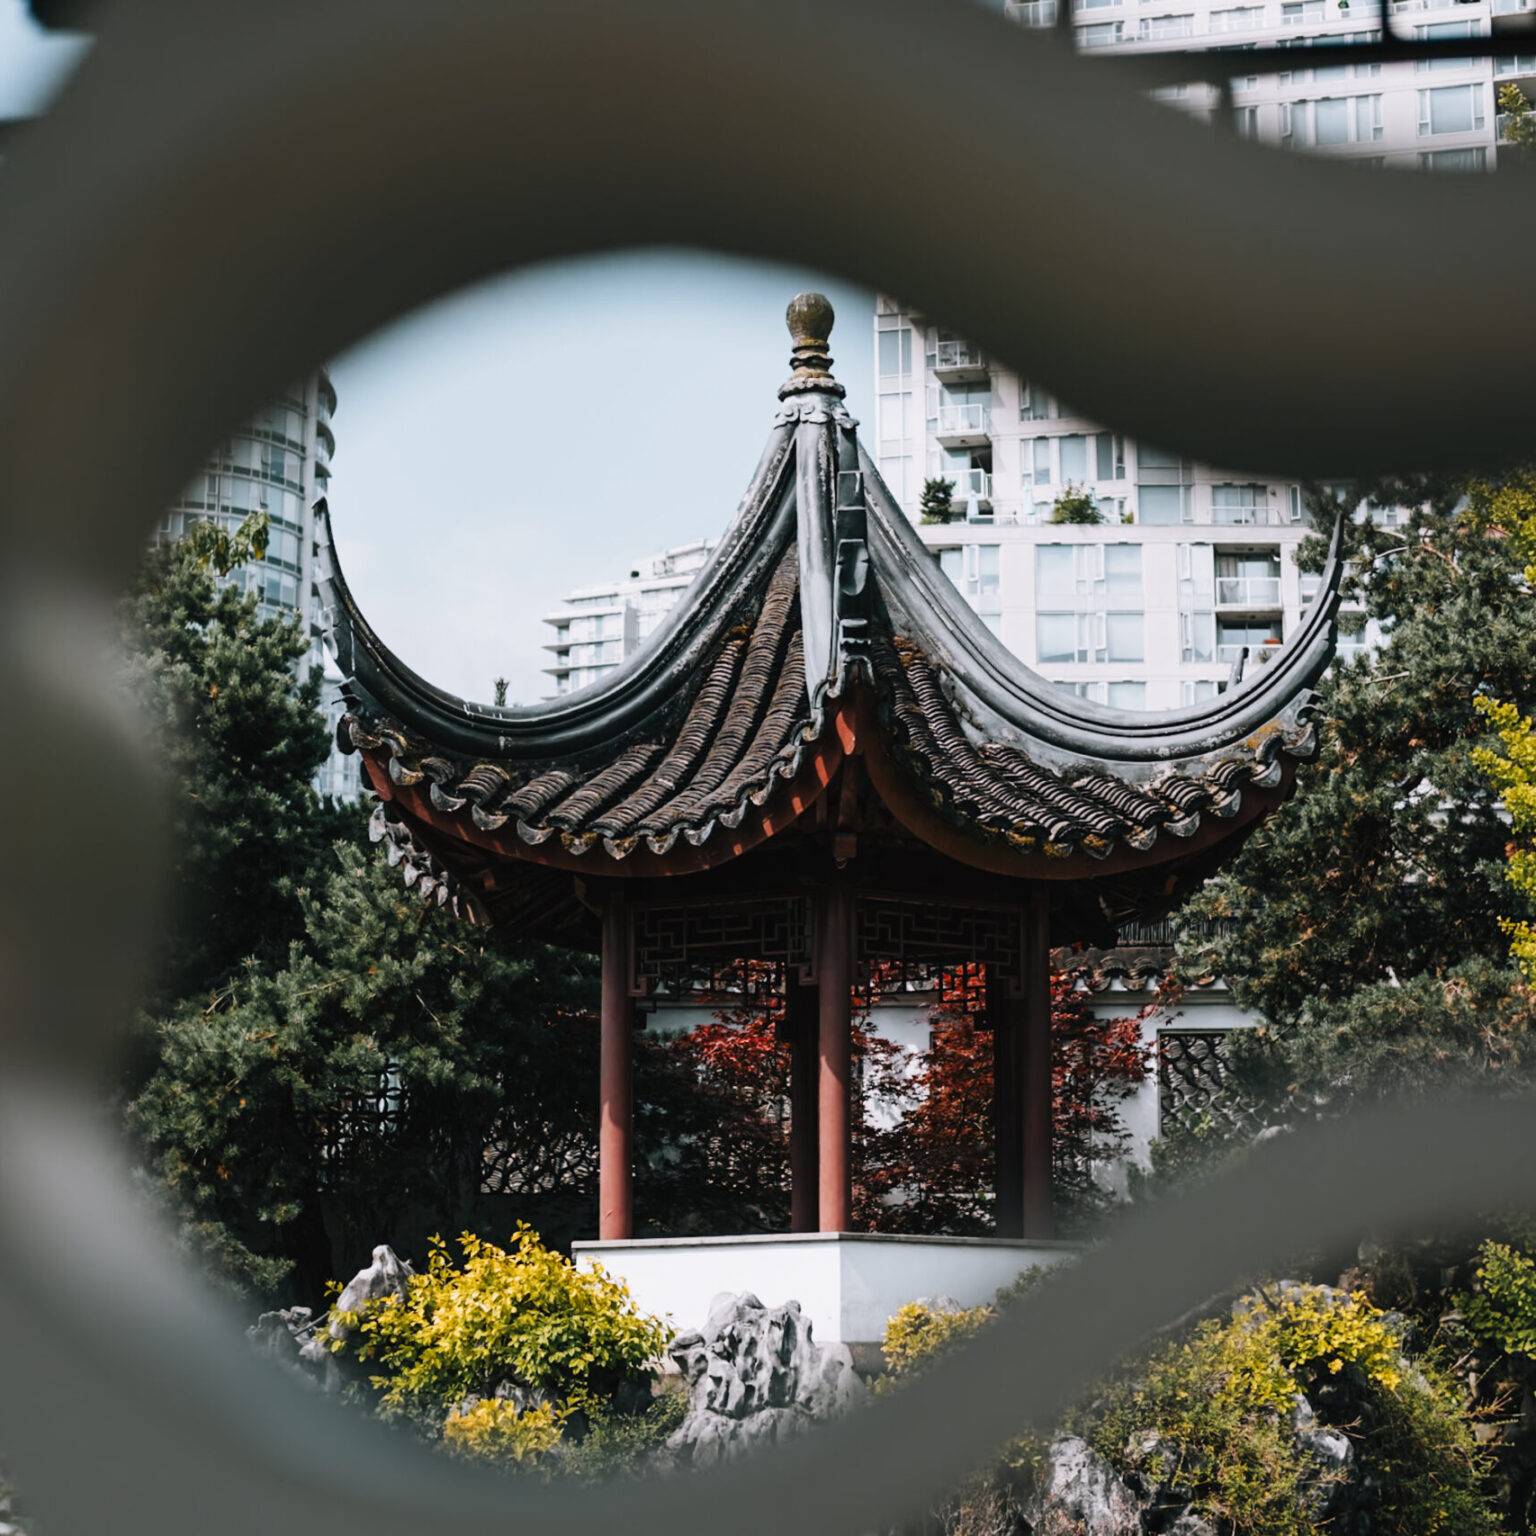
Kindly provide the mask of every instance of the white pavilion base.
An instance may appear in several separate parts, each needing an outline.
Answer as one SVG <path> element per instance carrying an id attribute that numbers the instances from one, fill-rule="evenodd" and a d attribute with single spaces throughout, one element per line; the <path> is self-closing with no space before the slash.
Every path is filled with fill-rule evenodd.
<path id="1" fill-rule="evenodd" d="M 579 1266 L 599 1262 L 609 1274 L 626 1281 L 640 1310 L 664 1317 L 680 1332 L 702 1327 L 712 1298 L 723 1292 L 751 1292 L 770 1307 L 795 1299 L 812 1322 L 815 1340 L 868 1347 L 879 1345 L 887 1320 L 906 1302 L 944 1295 L 967 1307 L 991 1301 L 997 1291 L 1027 1269 L 1054 1265 L 1080 1252 L 1080 1244 L 1058 1241 L 836 1233 L 574 1242 L 572 1255 Z"/>

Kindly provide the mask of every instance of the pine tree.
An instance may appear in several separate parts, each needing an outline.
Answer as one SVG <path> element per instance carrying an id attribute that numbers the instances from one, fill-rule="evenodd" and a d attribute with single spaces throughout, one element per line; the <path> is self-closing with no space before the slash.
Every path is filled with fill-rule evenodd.
<path id="1" fill-rule="evenodd" d="M 1494 482 L 1438 480 L 1370 486 L 1369 502 L 1412 509 L 1401 527 L 1361 519 L 1345 525 L 1350 589 L 1386 634 L 1380 649 L 1337 664 L 1320 689 L 1321 756 L 1300 771 L 1295 799 L 1260 827 L 1229 871 L 1215 879 L 1185 911 L 1191 917 L 1217 920 L 1220 937 L 1190 946 L 1180 961 L 1191 973 L 1223 974 L 1239 1003 L 1269 1021 L 1240 1056 L 1249 1083 L 1276 1097 L 1282 1110 L 1336 1105 L 1413 1086 L 1442 1087 L 1448 1078 L 1510 1081 L 1528 1069 L 1530 1007 L 1509 957 L 1501 919 L 1531 915 L 1505 884 L 1505 814 L 1477 754 L 1491 739 L 1477 699 L 1486 693 L 1526 715 L 1536 706 L 1536 618 L 1515 509 L 1536 507 L 1536 475 L 1521 470 Z M 1321 561 L 1322 539 L 1313 538 L 1303 552 L 1314 570 Z"/>
<path id="2" fill-rule="evenodd" d="M 323 847 L 356 816 L 320 805 L 311 784 L 328 751 L 325 725 L 318 712 L 320 674 L 298 675 L 309 645 L 298 619 L 262 617 L 254 597 L 220 579 L 265 549 L 266 515 L 257 513 L 232 535 L 215 524 L 197 524 L 187 538 L 151 550 L 121 611 L 127 686 L 137 699 L 160 751 L 174 799 L 173 886 L 177 903 L 162 957 L 158 991 L 160 1002 L 216 988 L 244 956 L 279 959 L 300 928 L 299 887 Z"/>

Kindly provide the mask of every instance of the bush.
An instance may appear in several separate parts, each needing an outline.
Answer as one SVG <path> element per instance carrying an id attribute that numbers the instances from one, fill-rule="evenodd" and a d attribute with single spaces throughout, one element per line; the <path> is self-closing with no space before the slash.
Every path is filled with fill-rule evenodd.
<path id="1" fill-rule="evenodd" d="M 1315 1288 L 1286 1287 L 1277 1298 L 1261 1291 L 1239 1303 L 1231 1319 L 1201 1323 L 1186 1340 L 1163 1346 L 1116 1381 L 1083 1415 L 1082 1431 L 1121 1472 L 1139 1472 L 1138 1447 L 1157 1437 L 1157 1451 L 1172 1450 L 1177 1459 L 1171 1481 L 1190 1490 L 1198 1508 L 1244 1536 L 1299 1536 L 1316 1528 L 1320 1500 L 1341 1474 L 1323 1471 L 1294 1432 L 1292 1413 L 1305 1393 L 1322 1419 L 1349 1437 L 1355 1451 L 1355 1491 L 1369 1490 L 1373 1528 L 1406 1536 L 1477 1536 L 1498 1527 L 1479 1486 L 1483 1463 L 1469 1420 L 1451 1383 L 1425 1364 L 1409 1365 L 1392 1320 L 1363 1297 Z"/>
<path id="2" fill-rule="evenodd" d="M 1456 1296 L 1456 1304 L 1469 1330 L 1481 1343 L 1495 1347 L 1502 1353 L 1536 1358 L 1536 1263 L 1508 1244 L 1489 1240 L 1479 1245 L 1474 1291 Z"/>
<path id="3" fill-rule="evenodd" d="M 381 1416 L 406 1418 L 467 1453 L 523 1456 L 551 1448 L 571 1412 L 601 1415 L 624 1388 L 639 1385 L 669 1340 L 665 1325 L 636 1311 L 626 1287 L 600 1270 L 582 1270 L 544 1246 L 529 1226 L 521 1225 L 507 1250 L 465 1233 L 459 1240 L 463 1263 L 455 1265 L 443 1240 L 434 1238 L 425 1272 L 408 1277 L 405 1299 L 386 1297 L 341 1320 L 356 1330 L 337 1346 L 379 1366 L 371 1378 Z M 516 1405 L 496 1400 L 497 1389 L 506 1384 L 537 1401 L 520 1416 L 532 1422 L 518 1426 Z"/>
<path id="4" fill-rule="evenodd" d="M 882 1341 L 882 1356 L 891 1379 L 909 1375 L 946 1349 L 972 1336 L 996 1319 L 996 1309 L 987 1305 L 953 1311 L 936 1309 L 922 1302 L 914 1302 L 901 1307 L 887 1322 Z"/>
<path id="5" fill-rule="evenodd" d="M 1049 520 L 1052 524 L 1098 525 L 1103 523 L 1104 518 L 1093 495 L 1083 488 L 1069 486 L 1055 499 Z"/>
<path id="6" fill-rule="evenodd" d="M 509 1399 L 481 1398 L 451 1411 L 443 1424 L 443 1443 L 456 1454 L 488 1460 L 521 1462 L 551 1452 L 561 1441 L 569 1411 L 546 1401 L 523 1408 Z"/>
<path id="7" fill-rule="evenodd" d="M 953 497 L 956 483 L 945 478 L 926 478 L 920 498 L 919 507 L 922 522 L 926 524 L 944 524 L 952 521 L 954 514 Z"/>

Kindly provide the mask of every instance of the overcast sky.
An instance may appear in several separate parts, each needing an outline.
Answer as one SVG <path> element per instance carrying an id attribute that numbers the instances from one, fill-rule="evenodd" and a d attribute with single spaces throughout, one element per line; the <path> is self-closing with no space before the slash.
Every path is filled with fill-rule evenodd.
<path id="1" fill-rule="evenodd" d="M 719 534 L 734 510 L 762 450 L 789 363 L 784 305 L 802 287 L 828 291 L 838 314 L 832 350 L 854 414 L 872 426 L 872 295 L 817 273 L 679 251 L 648 251 L 537 268 L 488 283 L 406 318 L 331 364 L 339 400 L 331 501 L 340 557 L 362 606 L 388 644 L 425 676 L 460 695 L 489 700 L 493 677 L 507 675 L 515 702 L 545 693 L 542 615 L 571 587 L 626 574 L 640 558 L 667 546 Z M 38 32 L 20 0 L 0 0 L 0 118 L 41 110 L 80 53 L 80 44 Z"/>

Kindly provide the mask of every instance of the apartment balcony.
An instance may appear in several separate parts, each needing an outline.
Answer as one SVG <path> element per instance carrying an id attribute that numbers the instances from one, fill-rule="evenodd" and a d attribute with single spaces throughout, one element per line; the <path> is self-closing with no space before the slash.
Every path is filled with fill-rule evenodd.
<path id="1" fill-rule="evenodd" d="M 991 412 L 989 404 L 973 403 L 940 406 L 935 431 L 936 440 L 945 447 L 975 447 L 989 444 L 991 437 Z"/>
<path id="2" fill-rule="evenodd" d="M 1219 576 L 1215 578 L 1215 601 L 1219 608 L 1264 611 L 1278 609 L 1281 605 L 1279 576 Z"/>
<path id="3" fill-rule="evenodd" d="M 1490 0 L 1490 29 L 1495 34 L 1531 31 L 1536 25 L 1536 0 Z"/>
<path id="4" fill-rule="evenodd" d="M 1005 13 L 1009 19 L 1027 27 L 1038 28 L 1048 28 L 1057 24 L 1059 12 L 1058 0 L 1005 0 Z"/>
<path id="5" fill-rule="evenodd" d="M 949 476 L 955 485 L 954 503 L 957 508 L 963 508 L 967 520 L 992 520 L 993 506 L 992 497 L 993 489 L 991 472 L 983 469 L 975 468 Z"/>
<path id="6" fill-rule="evenodd" d="M 1267 663 L 1281 648 L 1281 641 L 1275 640 L 1256 645 L 1242 644 L 1218 644 L 1215 649 L 1218 662 L 1232 666 L 1239 677 L 1254 666 Z"/>
<path id="7" fill-rule="evenodd" d="M 1218 526 L 1290 526 L 1290 520 L 1277 509 L 1266 505 L 1237 506 L 1215 504 L 1211 509 L 1211 522 Z"/>
<path id="8" fill-rule="evenodd" d="M 969 343 L 957 340 L 937 342 L 932 368 L 934 375 L 941 381 L 948 383 L 983 382 L 989 377 L 988 363 L 980 350 Z"/>

